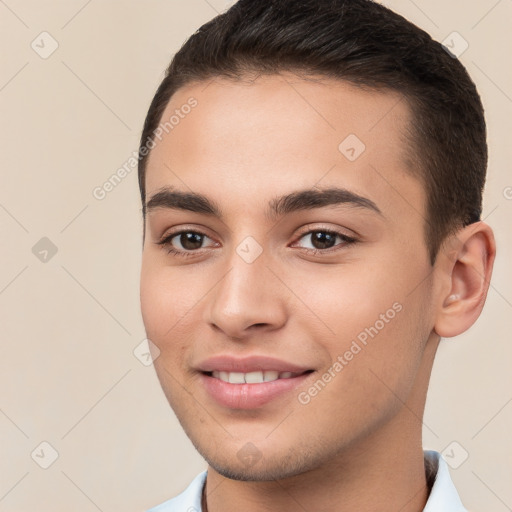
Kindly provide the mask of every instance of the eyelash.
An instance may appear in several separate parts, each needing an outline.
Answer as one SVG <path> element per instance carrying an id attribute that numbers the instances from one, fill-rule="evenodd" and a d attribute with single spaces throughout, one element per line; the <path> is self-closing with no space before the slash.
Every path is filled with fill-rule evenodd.
<path id="1" fill-rule="evenodd" d="M 337 245 L 331 248 L 325 249 L 300 248 L 304 251 L 315 256 L 329 254 L 355 244 L 359 241 L 356 238 L 348 236 L 338 231 L 327 229 L 316 228 L 305 232 L 299 236 L 297 240 L 299 240 L 308 235 L 319 232 L 339 237 L 343 243 Z M 205 234 L 195 230 L 181 230 L 170 234 L 155 244 L 162 246 L 163 249 L 166 249 L 167 253 L 184 258 L 193 257 L 197 255 L 201 249 L 190 250 L 186 251 L 178 250 L 171 245 L 171 240 L 177 236 L 186 233 L 209 237 Z"/>

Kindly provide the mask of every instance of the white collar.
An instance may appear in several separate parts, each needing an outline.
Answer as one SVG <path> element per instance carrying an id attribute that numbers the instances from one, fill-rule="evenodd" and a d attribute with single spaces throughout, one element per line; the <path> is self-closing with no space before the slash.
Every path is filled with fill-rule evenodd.
<path id="1" fill-rule="evenodd" d="M 447 464 L 437 451 L 424 450 L 424 456 L 426 461 L 437 467 L 437 471 L 432 489 L 423 512 L 467 512 L 462 503 L 455 487 L 451 479 Z"/>
<path id="2" fill-rule="evenodd" d="M 427 450 L 424 453 L 425 460 L 438 470 L 427 502 L 423 512 L 467 512 L 461 502 L 458 494 L 451 479 L 447 464 L 438 452 Z M 147 511 L 148 512 L 202 512 L 201 501 L 202 491 L 206 480 L 207 470 L 198 475 L 190 484 L 185 491 L 178 496 L 163 503 Z"/>

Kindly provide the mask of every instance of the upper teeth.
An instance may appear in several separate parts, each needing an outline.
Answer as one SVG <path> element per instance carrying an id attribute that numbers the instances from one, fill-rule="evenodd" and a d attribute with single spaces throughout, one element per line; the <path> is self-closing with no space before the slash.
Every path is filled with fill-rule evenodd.
<path id="1" fill-rule="evenodd" d="M 260 383 L 274 381 L 278 379 L 290 378 L 298 374 L 290 372 L 266 371 L 257 371 L 245 373 L 235 372 L 213 371 L 212 376 L 226 382 L 235 384 L 252 383 Z"/>

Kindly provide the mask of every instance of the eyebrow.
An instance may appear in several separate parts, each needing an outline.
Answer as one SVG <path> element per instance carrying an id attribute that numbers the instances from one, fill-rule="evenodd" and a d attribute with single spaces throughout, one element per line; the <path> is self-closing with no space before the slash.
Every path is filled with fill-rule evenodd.
<path id="1" fill-rule="evenodd" d="M 343 188 L 332 187 L 324 189 L 310 189 L 300 190 L 269 200 L 266 217 L 271 220 L 293 212 L 308 210 L 330 206 L 343 205 L 368 210 L 383 216 L 382 212 L 373 201 Z M 145 205 L 144 213 L 148 213 L 161 208 L 188 211 L 223 218 L 222 211 L 219 206 L 205 195 L 193 192 L 183 192 L 171 187 L 164 187 L 151 196 Z"/>

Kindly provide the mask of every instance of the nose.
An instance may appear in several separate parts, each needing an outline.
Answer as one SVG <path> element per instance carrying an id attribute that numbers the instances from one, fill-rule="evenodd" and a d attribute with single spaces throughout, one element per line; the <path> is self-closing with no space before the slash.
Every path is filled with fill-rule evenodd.
<path id="1" fill-rule="evenodd" d="M 257 332 L 262 333 L 278 329 L 285 325 L 287 317 L 285 291 L 281 282 L 276 278 L 275 273 L 268 268 L 266 259 L 262 255 L 250 264 L 245 261 L 235 252 L 233 256 L 229 261 L 226 272 L 208 295 L 208 304 L 205 309 L 206 321 L 214 329 L 223 333 L 230 338 L 240 340 L 248 337 Z"/>

